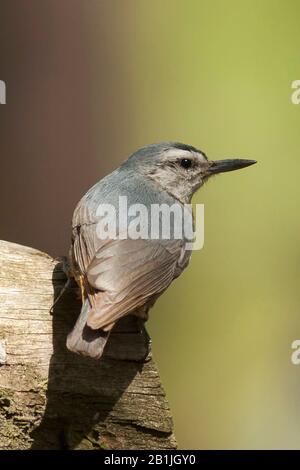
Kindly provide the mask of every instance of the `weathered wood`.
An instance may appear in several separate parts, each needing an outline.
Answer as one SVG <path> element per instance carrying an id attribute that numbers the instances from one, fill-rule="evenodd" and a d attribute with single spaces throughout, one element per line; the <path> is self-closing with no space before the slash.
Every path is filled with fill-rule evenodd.
<path id="1" fill-rule="evenodd" d="M 60 261 L 34 249 L 2 241 L 0 245 L 0 449 L 171 449 L 176 447 L 170 410 L 154 363 L 150 352 L 144 361 L 138 362 L 120 359 L 125 344 L 141 343 L 141 336 L 136 333 L 129 324 L 114 335 L 104 358 L 99 361 L 81 357 L 67 351 L 65 344 L 67 334 L 71 329 L 79 313 L 80 302 L 77 298 L 77 287 L 73 284 L 56 306 L 51 317 L 50 310 L 53 300 L 64 284 L 65 276 Z"/>

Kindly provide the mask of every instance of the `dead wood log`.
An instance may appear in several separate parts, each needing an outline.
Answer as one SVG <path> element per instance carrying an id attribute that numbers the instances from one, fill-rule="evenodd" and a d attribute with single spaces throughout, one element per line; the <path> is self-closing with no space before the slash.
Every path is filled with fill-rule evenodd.
<path id="1" fill-rule="evenodd" d="M 112 336 L 104 358 L 98 361 L 78 356 L 68 351 L 65 345 L 67 333 L 71 330 L 80 308 L 76 285 L 71 285 L 50 315 L 50 309 L 54 298 L 65 284 L 65 275 L 60 261 L 34 249 L 3 241 L 0 244 L 0 449 L 176 449 L 171 413 L 151 353 L 141 362 L 121 359 L 124 348 L 146 347 L 133 321 L 129 318 Z"/>

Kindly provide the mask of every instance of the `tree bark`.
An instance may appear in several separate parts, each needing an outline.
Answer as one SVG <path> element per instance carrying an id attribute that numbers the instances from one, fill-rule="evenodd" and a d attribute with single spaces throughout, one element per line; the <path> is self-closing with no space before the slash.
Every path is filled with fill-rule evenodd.
<path id="1" fill-rule="evenodd" d="M 65 348 L 66 337 L 76 320 L 81 305 L 76 284 L 71 284 L 50 315 L 51 306 L 66 280 L 62 267 L 62 262 L 34 249 L 2 241 L 0 245 L 0 449 L 175 449 L 176 443 L 170 410 L 150 351 L 144 361 L 124 360 L 124 350 L 146 347 L 132 317 L 127 319 L 111 336 L 105 356 L 99 361 L 74 355 Z"/>

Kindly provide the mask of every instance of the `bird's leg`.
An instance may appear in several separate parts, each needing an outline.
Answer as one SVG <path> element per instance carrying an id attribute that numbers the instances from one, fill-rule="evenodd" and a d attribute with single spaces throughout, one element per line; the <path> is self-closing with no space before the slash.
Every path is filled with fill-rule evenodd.
<path id="1" fill-rule="evenodd" d="M 71 282 L 71 280 L 69 277 L 66 282 L 52 305 L 50 310 L 50 314 L 53 315 L 55 306 L 61 298 L 65 292 L 68 288 Z"/>
<path id="2" fill-rule="evenodd" d="M 67 279 L 59 294 L 58 295 L 50 309 L 50 314 L 53 315 L 55 306 L 61 298 L 65 292 L 68 288 L 71 282 L 71 278 L 72 276 L 69 263 L 67 259 L 67 258 L 64 257 L 62 260 L 62 268 L 67 278 Z"/>
<path id="3" fill-rule="evenodd" d="M 84 286 L 83 277 L 81 274 L 79 277 L 80 290 L 81 296 L 82 305 L 84 303 L 85 299 L 85 290 Z"/>

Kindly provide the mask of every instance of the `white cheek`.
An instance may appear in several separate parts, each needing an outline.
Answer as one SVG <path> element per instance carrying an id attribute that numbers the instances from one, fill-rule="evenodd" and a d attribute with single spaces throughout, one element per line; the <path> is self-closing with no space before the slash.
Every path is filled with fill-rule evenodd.
<path id="1" fill-rule="evenodd" d="M 188 158 L 191 156 L 191 152 L 189 151 L 178 149 L 170 149 L 164 152 L 164 156 L 166 159 L 167 160 L 171 158 L 174 159 L 172 158 L 176 159 L 180 157 L 181 158 Z"/>

